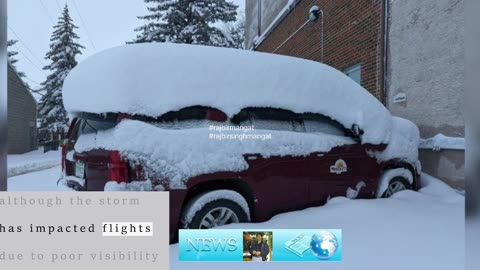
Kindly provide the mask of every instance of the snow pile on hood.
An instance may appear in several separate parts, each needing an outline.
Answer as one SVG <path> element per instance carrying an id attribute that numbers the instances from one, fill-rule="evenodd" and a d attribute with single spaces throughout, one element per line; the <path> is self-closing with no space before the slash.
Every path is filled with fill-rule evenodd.
<path id="1" fill-rule="evenodd" d="M 122 156 L 133 162 L 140 162 L 147 171 L 147 176 L 169 181 L 170 188 L 184 188 L 187 180 L 192 177 L 208 173 L 223 171 L 242 171 L 247 169 L 248 165 L 243 155 L 247 153 L 257 153 L 266 158 L 270 156 L 301 156 L 316 152 L 326 152 L 337 146 L 355 143 L 352 139 L 324 134 L 300 133 L 288 131 L 256 130 L 255 134 L 264 135 L 271 135 L 271 139 L 267 140 L 257 139 L 239 139 L 217 140 L 209 138 L 211 131 L 207 128 L 198 128 L 174 130 L 161 128 L 140 121 L 130 120 L 124 120 L 114 128 L 94 134 L 81 135 L 75 145 L 75 151 L 82 152 L 94 149 L 119 150 Z M 241 131 L 230 131 L 229 134 L 244 133 Z"/>
<path id="2" fill-rule="evenodd" d="M 393 159 L 399 159 L 415 165 L 417 171 L 420 172 L 421 170 L 421 165 L 418 159 L 418 147 L 420 139 L 419 130 L 417 126 L 412 122 L 406 119 L 398 117 L 392 117 L 392 133 L 390 141 L 388 145 L 385 150 L 381 151 L 376 151 L 369 154 L 374 156 L 381 161 L 385 161 Z"/>
<path id="3" fill-rule="evenodd" d="M 71 114 L 82 112 L 99 113 L 118 112 L 158 117 L 167 112 L 197 105 L 214 107 L 221 110 L 231 117 L 246 107 L 270 107 L 287 109 L 297 113 L 311 112 L 318 113 L 331 117 L 349 128 L 356 124 L 365 131 L 361 142 L 376 144 L 389 142 L 391 127 L 391 115 L 379 101 L 362 87 L 341 72 L 329 66 L 317 62 L 285 56 L 241 50 L 194 45 L 153 43 L 127 45 L 106 50 L 82 62 L 70 72 L 64 83 L 63 90 L 63 99 L 65 107 Z"/>

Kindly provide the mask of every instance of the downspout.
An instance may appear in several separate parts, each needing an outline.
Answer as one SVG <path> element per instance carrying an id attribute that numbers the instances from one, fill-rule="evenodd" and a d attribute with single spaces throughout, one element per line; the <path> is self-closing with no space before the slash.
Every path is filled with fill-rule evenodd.
<path id="1" fill-rule="evenodd" d="M 383 1 L 384 11 L 384 36 L 383 55 L 384 53 L 383 62 L 383 103 L 387 106 L 388 106 L 387 101 L 388 103 L 388 89 L 387 91 L 388 83 L 388 73 L 389 41 L 388 34 L 389 36 L 389 16 L 390 10 L 389 0 L 385 0 Z"/>
<path id="2" fill-rule="evenodd" d="M 262 35 L 262 6 L 261 1 L 263 0 L 257 0 L 257 24 L 258 26 L 257 35 L 260 36 Z"/>
<path id="3" fill-rule="evenodd" d="M 324 13 L 323 9 L 320 9 L 321 17 L 321 62 L 324 63 Z"/>

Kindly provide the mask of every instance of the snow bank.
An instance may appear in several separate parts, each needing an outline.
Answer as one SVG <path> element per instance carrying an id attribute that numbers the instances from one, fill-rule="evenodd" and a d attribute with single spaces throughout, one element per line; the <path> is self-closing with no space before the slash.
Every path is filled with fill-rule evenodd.
<path id="1" fill-rule="evenodd" d="M 61 166 L 55 166 L 55 167 L 48 169 L 31 172 L 20 175 L 9 177 L 8 180 L 7 190 L 10 191 L 35 192 L 42 191 L 75 191 L 64 185 L 57 185 L 57 183 L 62 176 Z"/>
<path id="2" fill-rule="evenodd" d="M 61 156 L 60 151 L 50 151 L 46 153 L 43 152 L 43 148 L 38 150 L 34 151 L 23 154 L 15 155 L 7 155 L 7 176 L 10 177 L 14 176 L 47 169 L 60 165 L 61 161 Z"/>
<path id="3" fill-rule="evenodd" d="M 364 132 L 362 142 L 375 144 L 389 142 L 391 127 L 391 115 L 383 105 L 366 90 L 341 72 L 329 66 L 316 62 L 297 58 L 243 50 L 180 44 L 144 43 L 127 45 L 106 50 L 82 62 L 70 72 L 64 83 L 63 92 L 64 104 L 69 113 L 87 112 L 96 113 L 121 112 L 151 116 L 158 116 L 170 111 L 196 105 L 210 106 L 224 111 L 228 116 L 233 116 L 246 107 L 271 107 L 288 109 L 297 113 L 310 112 L 324 114 L 338 121 L 348 128 L 357 123 Z"/>
<path id="4" fill-rule="evenodd" d="M 349 270 L 355 269 L 384 270 L 418 270 L 431 269 L 440 270 L 463 269 L 465 265 L 465 247 L 464 198 L 450 188 L 443 186 L 440 180 L 431 177 L 420 192 L 402 191 L 388 199 L 364 200 L 351 200 L 341 197 L 332 198 L 325 206 L 312 208 L 278 215 L 266 222 L 253 224 L 233 224 L 220 227 L 222 229 L 241 229 L 245 231 L 264 231 L 270 229 L 314 229 L 335 228 L 342 229 L 344 258 L 341 263 L 335 264 L 318 262 L 318 264 L 306 263 L 268 263 L 248 264 L 248 268 L 244 263 L 216 262 L 214 266 L 218 269 L 241 270 L 247 268 L 251 270 L 289 270 L 326 269 Z M 170 245 L 170 268 L 175 270 L 192 269 L 200 270 L 211 269 L 213 264 L 196 262 L 192 263 L 178 261 L 178 244 Z M 448 248 L 448 255 L 444 252 Z"/>
<path id="5" fill-rule="evenodd" d="M 420 141 L 419 148 L 422 149 L 431 149 L 437 151 L 441 150 L 442 149 L 461 150 L 465 150 L 465 138 L 461 137 L 449 137 L 442 134 L 438 134 L 434 136 L 434 137 L 426 139 L 421 139 Z"/>
<path id="6" fill-rule="evenodd" d="M 81 135 L 75 145 L 75 152 L 82 152 L 94 149 L 119 150 L 122 156 L 133 162 L 140 162 L 147 171 L 148 176 L 168 180 L 172 188 L 184 188 L 186 180 L 192 177 L 208 173 L 223 171 L 240 171 L 248 169 L 248 164 L 242 156 L 247 153 L 258 153 L 265 157 L 274 156 L 303 156 L 315 152 L 326 152 L 339 145 L 353 144 L 355 142 L 348 138 L 323 134 L 303 133 L 287 131 L 255 130 L 255 134 L 267 136 L 271 134 L 271 139 L 267 140 L 257 139 L 244 139 L 216 140 L 209 137 L 212 132 L 208 128 L 172 129 L 161 128 L 140 121 L 130 120 L 124 120 L 114 128 L 94 134 Z M 242 131 L 229 131 L 229 134 L 242 134 Z"/>
<path id="7" fill-rule="evenodd" d="M 385 150 L 372 152 L 370 154 L 374 156 L 381 161 L 385 161 L 393 159 L 399 159 L 415 165 L 417 171 L 420 172 L 421 170 L 421 165 L 418 159 L 418 148 L 420 137 L 418 127 L 412 122 L 406 119 L 398 117 L 392 117 L 392 133 L 389 144 Z"/>
<path id="8" fill-rule="evenodd" d="M 420 190 L 421 193 L 427 195 L 434 196 L 438 197 L 438 199 L 450 202 L 464 201 L 465 197 L 464 192 L 459 191 L 454 189 L 444 182 L 432 176 L 422 172 L 421 177 L 421 184 L 422 188 Z"/>

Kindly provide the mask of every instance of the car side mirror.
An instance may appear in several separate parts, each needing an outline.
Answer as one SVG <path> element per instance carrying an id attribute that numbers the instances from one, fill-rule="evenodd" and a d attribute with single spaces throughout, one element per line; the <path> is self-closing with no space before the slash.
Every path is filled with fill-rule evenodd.
<path id="1" fill-rule="evenodd" d="M 360 128 L 357 124 L 353 124 L 351 129 L 352 133 L 356 138 L 360 138 L 364 133 L 365 132 L 361 129 Z"/>

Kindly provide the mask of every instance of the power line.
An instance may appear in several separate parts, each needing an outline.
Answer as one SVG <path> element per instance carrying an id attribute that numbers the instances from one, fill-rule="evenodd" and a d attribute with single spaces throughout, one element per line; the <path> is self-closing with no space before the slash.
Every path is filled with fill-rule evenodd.
<path id="1" fill-rule="evenodd" d="M 32 79 L 27 76 L 24 77 L 21 79 L 25 79 L 35 84 L 40 85 L 42 84 Z"/>
<path id="2" fill-rule="evenodd" d="M 16 44 L 14 45 L 15 47 L 19 52 L 21 54 L 34 66 L 44 73 L 45 74 L 42 68 L 41 68 L 37 65 L 24 53 L 22 52 L 24 51 L 20 50 L 20 49 Z"/>
<path id="3" fill-rule="evenodd" d="M 32 61 L 16 44 L 13 44 L 13 45 L 20 54 L 24 56 L 23 57 L 35 67 L 42 73 L 45 75 L 46 75 L 45 71 Z M 25 79 L 29 81 L 38 85 L 40 85 L 42 84 L 38 82 L 29 78 L 30 77 L 26 76 L 21 79 Z M 28 49 L 28 48 L 19 38 L 18 40 Z M 9 27 L 12 32 L 14 30 Z M 18 36 L 14 33 L 17 37 L 18 39 Z M 33 56 L 35 56 L 34 54 Z"/>
<path id="4" fill-rule="evenodd" d="M 61 13 L 62 10 L 61 6 L 58 1 L 59 0 L 55 0 L 58 8 L 59 8 Z"/>
<path id="5" fill-rule="evenodd" d="M 45 89 L 41 88 L 39 89 L 33 90 L 32 88 L 31 92 L 44 96 L 42 95 L 45 95 L 40 92 L 45 92 Z"/>
<path id="6" fill-rule="evenodd" d="M 95 45 L 90 37 L 90 35 L 85 23 L 82 17 L 75 0 L 72 0 L 74 7 L 80 19 L 80 21 L 85 30 L 86 35 L 87 33 L 87 38 L 89 41 L 93 49 L 96 51 Z"/>
<path id="7" fill-rule="evenodd" d="M 29 52 L 35 59 L 36 60 L 41 64 L 39 65 L 45 66 L 45 65 L 33 52 L 29 47 L 19 36 L 13 29 L 13 28 L 8 25 L 8 29 L 14 34 L 16 38 Z"/>
<path id="8" fill-rule="evenodd" d="M 49 13 L 47 8 L 43 2 L 42 0 L 39 0 L 46 14 L 50 21 L 51 21 L 52 25 L 54 25 L 54 21 Z"/>

